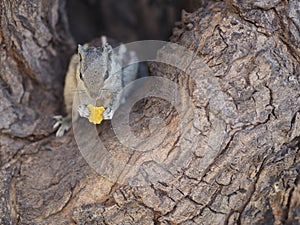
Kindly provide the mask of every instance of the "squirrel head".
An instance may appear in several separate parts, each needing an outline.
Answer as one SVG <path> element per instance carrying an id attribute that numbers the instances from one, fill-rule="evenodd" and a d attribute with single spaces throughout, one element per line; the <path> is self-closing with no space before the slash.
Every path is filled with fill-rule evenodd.
<path id="1" fill-rule="evenodd" d="M 80 64 L 79 73 L 77 79 L 82 82 L 86 88 L 87 92 L 91 98 L 96 99 L 98 98 L 103 87 L 105 83 L 110 77 L 112 69 L 111 67 L 113 59 L 112 60 L 113 51 L 111 45 L 108 44 L 105 38 L 102 42 L 102 47 L 89 47 L 85 45 L 78 45 L 78 53 L 80 60 Z"/>

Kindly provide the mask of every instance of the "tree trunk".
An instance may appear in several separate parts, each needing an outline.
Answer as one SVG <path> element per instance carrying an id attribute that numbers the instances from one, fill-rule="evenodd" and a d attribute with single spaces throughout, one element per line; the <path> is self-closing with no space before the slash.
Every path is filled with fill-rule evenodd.
<path id="1" fill-rule="evenodd" d="M 63 113 L 62 93 L 63 81 L 69 59 L 75 46 L 69 33 L 63 0 L 2 1 L 0 6 L 1 18 L 0 41 L 0 83 L 1 87 L 0 118 L 0 224 L 166 224 L 300 224 L 300 160 L 299 156 L 300 140 L 300 5 L 297 0 L 285 1 L 272 0 L 267 2 L 230 0 L 208 4 L 192 13 L 183 12 L 181 21 L 173 30 L 172 41 L 194 52 L 199 64 L 195 63 L 183 70 L 163 63 L 150 63 L 151 75 L 166 78 L 179 86 L 184 93 L 180 101 L 183 106 L 189 98 L 190 104 L 183 113 L 166 101 L 159 98 L 149 98 L 136 104 L 130 117 L 132 130 L 138 138 L 148 137 L 153 129 L 152 118 L 163 118 L 166 137 L 154 139 L 156 145 L 150 159 L 147 152 L 131 153 L 127 163 L 135 164 L 135 171 L 127 171 L 133 182 L 144 181 L 142 186 L 121 182 L 120 176 L 113 180 L 91 168 L 80 153 L 72 131 L 57 139 L 52 128 L 54 115 Z M 98 127 L 100 139 L 114 158 L 122 160 L 129 150 L 117 139 L 110 122 L 106 121 Z M 108 163 L 105 167 L 116 169 Z M 164 170 L 167 163 L 169 171 Z M 157 174 L 156 180 L 150 179 Z"/>

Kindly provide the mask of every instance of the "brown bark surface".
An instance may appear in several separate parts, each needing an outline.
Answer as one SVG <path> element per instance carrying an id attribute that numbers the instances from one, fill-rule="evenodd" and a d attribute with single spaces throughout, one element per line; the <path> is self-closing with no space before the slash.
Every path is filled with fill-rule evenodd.
<path id="1" fill-rule="evenodd" d="M 157 146 L 153 151 L 156 157 L 149 159 L 146 153 L 131 154 L 129 162 L 138 164 L 143 173 L 133 174 L 134 178 L 148 182 L 145 186 L 132 186 L 111 181 L 96 173 L 86 162 L 81 155 L 71 131 L 61 138 L 55 138 L 52 116 L 62 113 L 62 88 L 68 60 L 74 48 L 74 44 L 70 35 L 62 0 L 2 1 L 0 5 L 1 20 L 0 39 L 0 168 L 0 224 L 152 224 L 300 224 L 300 160 L 299 156 L 300 138 L 300 8 L 298 0 L 284 1 L 273 0 L 267 1 L 243 1 L 231 0 L 208 4 L 192 13 L 183 13 L 181 21 L 173 30 L 171 40 L 195 52 L 197 56 L 208 65 L 211 73 L 196 81 L 185 72 L 164 64 L 152 63 L 150 67 L 152 75 L 164 77 L 174 81 L 189 94 L 192 105 L 184 114 L 193 116 L 193 120 L 183 124 L 182 130 L 178 130 L 181 119 L 168 102 L 155 98 L 146 99 L 134 108 L 131 118 L 132 130 L 139 136 L 147 136 L 151 131 L 151 118 L 159 116 L 164 119 L 167 137 L 156 141 Z M 99 135 L 104 144 L 116 158 L 125 156 L 127 148 L 118 141 L 109 122 L 105 121 L 99 128 Z M 192 149 L 183 166 L 172 171 L 172 176 L 161 176 L 156 183 L 147 180 L 153 171 L 160 173 L 160 161 L 169 162 L 186 149 Z M 191 70 L 205 72 L 200 63 Z"/>

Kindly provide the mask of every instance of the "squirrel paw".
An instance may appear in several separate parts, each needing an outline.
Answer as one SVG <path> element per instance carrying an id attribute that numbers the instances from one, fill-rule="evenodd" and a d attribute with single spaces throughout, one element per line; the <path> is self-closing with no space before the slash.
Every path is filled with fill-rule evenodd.
<path id="1" fill-rule="evenodd" d="M 88 118 L 90 116 L 90 112 L 91 113 L 86 104 L 82 104 L 78 106 L 78 110 L 77 110 L 81 118 L 82 117 Z"/>
<path id="2" fill-rule="evenodd" d="M 52 117 L 56 120 L 56 122 L 53 127 L 55 129 L 59 128 L 58 129 L 56 133 L 56 136 L 59 137 L 63 136 L 66 132 L 70 129 L 72 120 L 71 118 L 67 116 L 68 117 L 64 117 L 60 115 Z"/>
<path id="3" fill-rule="evenodd" d="M 84 117 L 87 118 L 91 115 L 91 111 L 90 110 L 87 106 L 86 104 L 82 104 L 78 106 L 78 110 L 77 110 L 80 116 L 80 117 Z M 103 119 L 107 120 L 111 120 L 113 116 L 114 112 L 110 107 L 106 107 L 106 108 L 103 114 Z"/>
<path id="4" fill-rule="evenodd" d="M 103 118 L 106 120 L 111 120 L 113 116 L 114 112 L 110 107 L 107 107 L 104 113 L 103 114 Z"/>

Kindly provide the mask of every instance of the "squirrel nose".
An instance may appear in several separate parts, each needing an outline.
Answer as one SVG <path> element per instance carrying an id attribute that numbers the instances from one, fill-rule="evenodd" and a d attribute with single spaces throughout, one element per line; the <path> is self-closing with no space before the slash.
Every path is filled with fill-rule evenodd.
<path id="1" fill-rule="evenodd" d="M 89 94 L 92 99 L 97 99 L 99 96 L 99 92 L 97 91 L 90 91 Z"/>

